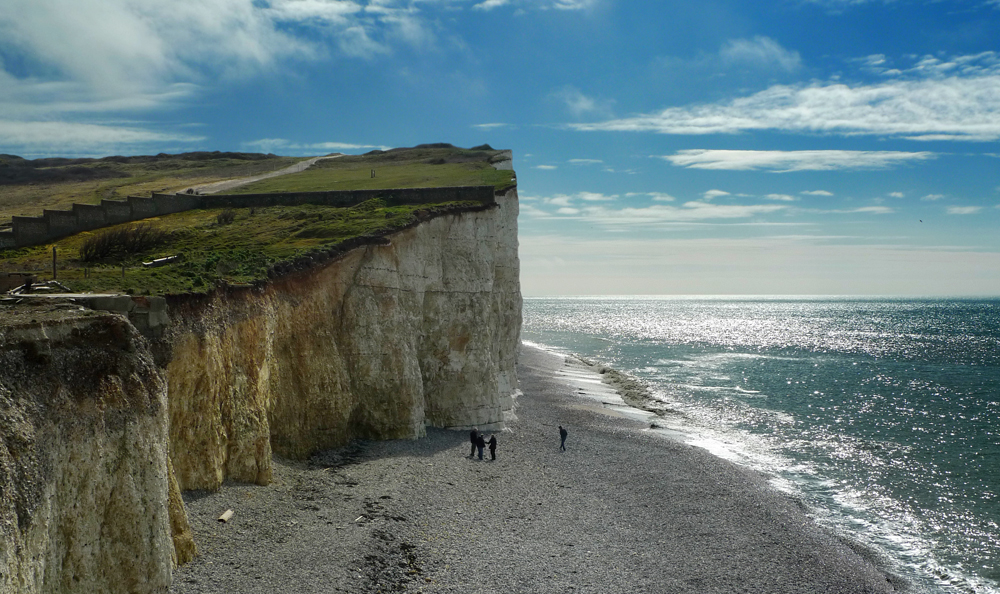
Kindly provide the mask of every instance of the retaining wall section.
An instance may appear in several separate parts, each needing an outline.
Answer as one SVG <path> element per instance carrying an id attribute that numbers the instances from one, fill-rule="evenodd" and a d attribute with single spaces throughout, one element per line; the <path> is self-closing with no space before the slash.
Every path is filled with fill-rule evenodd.
<path id="1" fill-rule="evenodd" d="M 12 217 L 11 232 L 0 232 L 0 249 L 44 244 L 74 234 L 107 226 L 196 209 L 290 206 L 309 204 L 343 207 L 349 207 L 373 198 L 382 198 L 390 205 L 415 204 L 431 204 L 455 201 L 477 201 L 483 204 L 495 204 L 495 188 L 491 186 L 452 187 L 391 189 L 229 195 L 155 194 L 150 197 L 128 197 L 126 201 L 102 200 L 100 205 L 74 204 L 71 211 L 44 210 L 41 217 Z"/>

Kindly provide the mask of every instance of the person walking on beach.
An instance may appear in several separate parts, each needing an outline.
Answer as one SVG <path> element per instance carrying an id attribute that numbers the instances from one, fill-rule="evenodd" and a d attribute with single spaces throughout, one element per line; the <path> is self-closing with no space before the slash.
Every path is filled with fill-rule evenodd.
<path id="1" fill-rule="evenodd" d="M 561 451 L 566 451 L 565 445 L 565 441 L 567 436 L 567 430 L 560 425 L 559 427 L 560 441 L 561 439 L 560 448 Z"/>
<path id="2" fill-rule="evenodd" d="M 483 436 L 480 432 L 477 437 L 476 445 L 478 449 L 478 456 L 479 460 L 483 460 L 483 451 L 486 444 Z"/>
<path id="3" fill-rule="evenodd" d="M 494 433 L 490 438 L 487 443 L 488 444 L 491 458 L 491 462 L 496 460 L 495 450 L 496 452 L 497 439 Z"/>
<path id="4" fill-rule="evenodd" d="M 469 434 L 471 445 L 469 458 L 473 458 L 475 455 L 477 444 L 478 444 L 479 432 L 477 427 L 474 427 L 470 432 L 470 436 Z"/>

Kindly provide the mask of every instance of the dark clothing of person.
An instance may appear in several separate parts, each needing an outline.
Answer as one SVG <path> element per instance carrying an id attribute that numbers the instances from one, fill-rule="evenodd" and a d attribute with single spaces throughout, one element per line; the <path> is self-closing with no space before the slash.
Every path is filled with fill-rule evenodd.
<path id="1" fill-rule="evenodd" d="M 485 439 L 480 433 L 477 437 L 476 445 L 478 449 L 478 457 L 481 461 L 483 458 L 483 450 L 485 446 Z"/>
<path id="2" fill-rule="evenodd" d="M 568 433 L 566 429 L 560 426 L 559 431 L 561 442 L 560 447 L 561 451 L 566 451 L 565 445 L 565 441 Z"/>
<path id="3" fill-rule="evenodd" d="M 470 440 L 471 444 L 470 451 L 470 458 L 475 457 L 476 448 L 479 436 L 479 433 L 477 429 L 470 430 Z"/>
<path id="4" fill-rule="evenodd" d="M 487 443 L 488 443 L 491 459 L 491 460 L 495 460 L 496 458 L 495 454 L 497 442 L 495 435 L 493 435 Z"/>

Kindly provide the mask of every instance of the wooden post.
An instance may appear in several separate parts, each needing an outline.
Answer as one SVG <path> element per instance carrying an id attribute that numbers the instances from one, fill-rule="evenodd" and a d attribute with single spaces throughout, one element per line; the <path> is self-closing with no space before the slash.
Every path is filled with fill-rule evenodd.
<path id="1" fill-rule="evenodd" d="M 52 250 L 52 274 L 54 281 L 57 277 L 57 247 L 53 245 Z"/>

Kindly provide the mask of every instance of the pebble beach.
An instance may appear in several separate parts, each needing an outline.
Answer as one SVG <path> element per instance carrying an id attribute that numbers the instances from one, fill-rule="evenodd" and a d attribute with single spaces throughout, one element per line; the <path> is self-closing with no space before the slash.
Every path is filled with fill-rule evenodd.
<path id="1" fill-rule="evenodd" d="M 218 493 L 186 492 L 185 501 L 200 553 L 194 561 L 175 570 L 171 593 L 344 592 L 510 593 L 523 592 L 622 593 L 872 593 L 908 591 L 905 583 L 888 572 L 879 556 L 814 524 L 805 506 L 770 487 L 765 477 L 650 429 L 651 414 L 627 406 L 599 372 L 579 361 L 522 344 L 518 372 L 521 390 L 514 421 L 498 435 L 497 461 L 470 459 L 468 431 L 429 430 L 425 439 L 354 443 L 343 449 L 319 453 L 307 462 L 275 461 L 275 483 L 267 487 L 227 483 Z M 569 429 L 565 452 L 559 450 L 559 424 Z M 217 520 L 227 510 L 234 512 L 227 522 Z"/>

